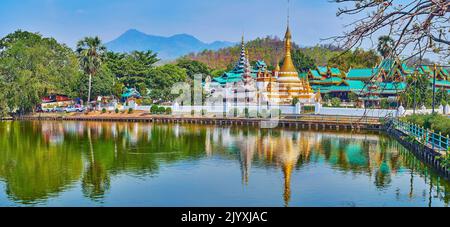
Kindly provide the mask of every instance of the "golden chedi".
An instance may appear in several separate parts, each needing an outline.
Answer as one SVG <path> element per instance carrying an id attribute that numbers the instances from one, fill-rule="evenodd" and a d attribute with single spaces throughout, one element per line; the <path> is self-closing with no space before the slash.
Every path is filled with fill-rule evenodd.
<path id="1" fill-rule="evenodd" d="M 277 73 L 278 75 L 275 86 L 277 86 L 277 90 L 273 88 L 273 84 L 268 90 L 272 91 L 268 94 L 269 101 L 280 104 L 291 104 L 293 99 L 296 98 L 302 103 L 313 103 L 315 96 L 313 91 L 306 79 L 300 79 L 291 57 L 291 48 L 292 36 L 288 25 L 285 37 L 285 54 L 284 61 L 282 66 Z"/>

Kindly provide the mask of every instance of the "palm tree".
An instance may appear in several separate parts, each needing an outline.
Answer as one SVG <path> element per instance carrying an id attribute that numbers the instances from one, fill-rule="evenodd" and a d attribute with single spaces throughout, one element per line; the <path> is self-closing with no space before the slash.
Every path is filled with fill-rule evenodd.
<path id="1" fill-rule="evenodd" d="M 393 49 L 394 44 L 394 40 L 389 36 L 380 36 L 378 39 L 378 44 L 377 51 L 384 57 L 382 58 L 387 58 Z"/>
<path id="2" fill-rule="evenodd" d="M 86 37 L 77 43 L 77 48 L 76 52 L 77 52 L 82 70 L 89 76 L 88 98 L 87 102 L 90 103 L 91 99 L 91 95 L 92 77 L 96 75 L 100 69 L 102 62 L 106 52 L 106 47 L 102 43 L 99 37 Z"/>

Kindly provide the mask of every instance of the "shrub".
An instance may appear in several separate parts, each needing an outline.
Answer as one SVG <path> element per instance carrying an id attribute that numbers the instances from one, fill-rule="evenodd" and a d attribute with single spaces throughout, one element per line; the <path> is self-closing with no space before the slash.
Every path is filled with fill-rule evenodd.
<path id="1" fill-rule="evenodd" d="M 102 108 L 102 114 L 105 114 L 107 111 L 105 108 Z"/>
<path id="2" fill-rule="evenodd" d="M 195 110 L 191 110 L 191 115 L 195 115 Z"/>
<path id="3" fill-rule="evenodd" d="M 152 105 L 150 109 L 150 113 L 153 114 L 157 114 L 159 110 L 159 107 L 156 105 Z"/>
<path id="4" fill-rule="evenodd" d="M 119 109 L 117 107 L 115 110 L 116 115 L 117 114 L 119 113 Z"/>
<path id="5" fill-rule="evenodd" d="M 244 110 L 244 114 L 246 118 L 249 118 L 249 109 L 246 107 Z"/>
<path id="6" fill-rule="evenodd" d="M 380 105 L 381 108 L 384 109 L 389 109 L 390 105 L 389 101 L 386 99 L 382 99 Z"/>
<path id="7" fill-rule="evenodd" d="M 341 105 L 341 101 L 340 98 L 334 97 L 336 98 L 332 98 L 331 101 L 331 105 L 334 107 L 339 107 Z"/>
<path id="8" fill-rule="evenodd" d="M 205 116 L 207 114 L 207 110 L 206 109 L 202 109 L 201 112 L 202 116 Z"/>
<path id="9" fill-rule="evenodd" d="M 143 100 L 142 98 L 141 105 L 148 106 L 153 105 L 153 100 L 148 98 L 144 98 Z"/>
<path id="10" fill-rule="evenodd" d="M 233 117 L 237 117 L 239 114 L 239 110 L 237 108 L 233 108 L 229 111 L 229 115 Z"/>
<path id="11" fill-rule="evenodd" d="M 303 110 L 306 114 L 307 113 L 315 112 L 315 106 L 303 106 Z"/>
<path id="12" fill-rule="evenodd" d="M 293 105 L 295 106 L 299 101 L 299 100 L 296 96 L 294 99 L 293 97 L 292 104 Z"/>
<path id="13" fill-rule="evenodd" d="M 169 107 L 165 109 L 165 113 L 168 115 L 171 115 L 172 113 L 172 108 Z"/>
<path id="14" fill-rule="evenodd" d="M 158 108 L 158 114 L 164 114 L 166 112 L 166 108 L 161 106 L 161 107 Z"/>
<path id="15" fill-rule="evenodd" d="M 128 114 L 132 114 L 133 112 L 133 108 L 129 108 L 128 110 Z"/>

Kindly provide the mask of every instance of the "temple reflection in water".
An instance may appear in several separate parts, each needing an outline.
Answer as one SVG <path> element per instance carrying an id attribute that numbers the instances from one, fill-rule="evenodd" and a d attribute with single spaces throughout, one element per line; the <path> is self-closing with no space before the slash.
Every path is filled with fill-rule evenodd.
<path id="1" fill-rule="evenodd" d="M 252 186 L 252 171 L 263 169 L 280 174 L 282 184 L 273 186 L 281 190 L 280 198 L 285 206 L 289 206 L 302 187 L 302 179 L 299 175 L 306 168 L 311 168 L 315 165 L 322 165 L 334 173 L 366 177 L 377 190 L 382 191 L 390 187 L 393 179 L 407 172 L 411 172 L 407 198 L 422 196 L 425 201 L 432 196 L 440 197 L 447 205 L 449 197 L 448 192 L 449 185 L 447 181 L 442 180 L 396 142 L 385 136 L 373 133 L 353 134 L 348 132 L 300 131 L 285 129 L 266 129 L 188 125 L 156 125 L 140 123 L 66 122 L 2 122 L 0 126 L 0 181 L 4 182 L 6 195 L 19 204 L 32 204 L 58 197 L 60 193 L 80 185 L 83 196 L 94 201 L 102 201 L 107 193 L 115 190 L 111 179 L 116 176 L 125 175 L 141 178 L 164 175 L 162 168 L 182 162 L 198 162 L 211 159 L 233 160 L 239 163 L 241 175 L 241 183 L 244 188 Z M 430 192 L 414 191 L 414 176 L 424 179 L 431 187 Z M 398 199 L 408 199 L 399 194 Z"/>

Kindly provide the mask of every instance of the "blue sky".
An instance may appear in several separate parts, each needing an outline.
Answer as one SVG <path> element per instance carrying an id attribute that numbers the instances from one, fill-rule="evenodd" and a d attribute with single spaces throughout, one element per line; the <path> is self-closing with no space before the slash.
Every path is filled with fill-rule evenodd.
<path id="1" fill-rule="evenodd" d="M 216 40 L 239 41 L 242 33 L 246 33 L 246 40 L 271 35 L 283 36 L 286 24 L 287 6 L 287 0 L 127 0 L 1 0 L 0 5 L 0 37 L 19 29 L 31 31 L 54 37 L 59 41 L 73 47 L 78 40 L 85 36 L 92 36 L 97 35 L 107 42 L 115 38 L 127 30 L 134 28 L 149 34 L 168 36 L 181 33 L 185 33 L 193 35 L 205 42 L 211 42 Z M 315 45 L 323 38 L 339 34 L 350 18 L 336 18 L 337 4 L 328 2 L 328 0 L 291 0 L 291 25 L 294 41 L 303 46 Z"/>

